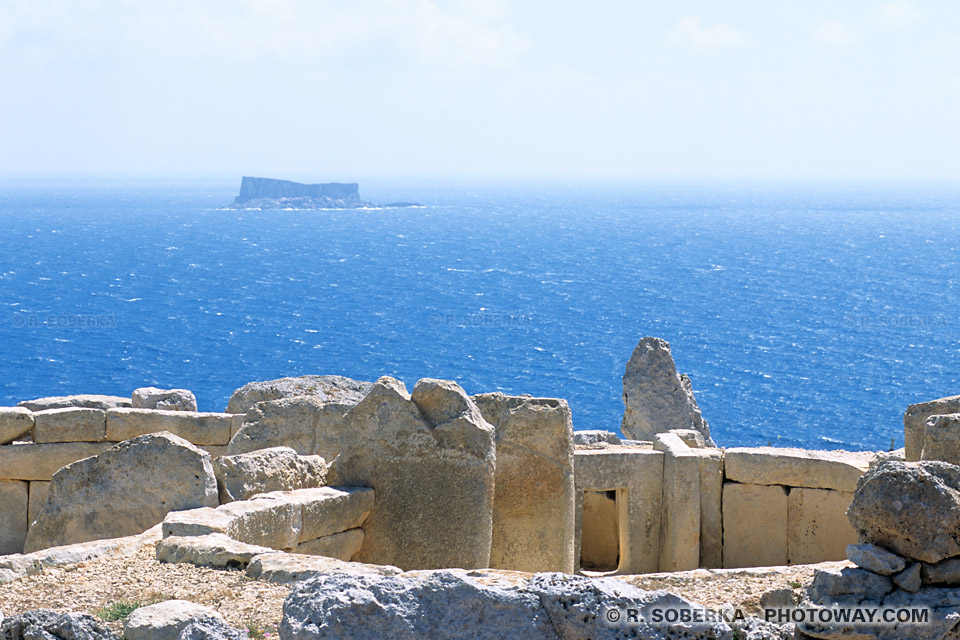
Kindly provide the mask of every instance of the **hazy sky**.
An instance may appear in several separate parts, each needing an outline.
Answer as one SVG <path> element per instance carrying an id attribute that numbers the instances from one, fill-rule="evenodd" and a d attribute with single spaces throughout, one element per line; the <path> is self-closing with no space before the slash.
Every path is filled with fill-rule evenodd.
<path id="1" fill-rule="evenodd" d="M 957 180 L 960 176 L 960 3 L 952 1 L 654 1 L 344 0 L 0 0 L 0 176 L 45 174 L 260 175 L 316 180 L 415 175 L 671 178 L 860 178 Z"/>

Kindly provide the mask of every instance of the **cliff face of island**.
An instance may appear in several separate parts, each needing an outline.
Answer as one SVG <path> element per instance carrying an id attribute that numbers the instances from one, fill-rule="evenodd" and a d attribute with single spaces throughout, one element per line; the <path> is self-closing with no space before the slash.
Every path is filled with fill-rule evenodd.
<path id="1" fill-rule="evenodd" d="M 242 209 L 283 209 L 288 208 L 305 209 L 356 208 L 374 206 L 360 198 L 358 183 L 331 183 L 307 184 L 284 180 L 243 176 L 239 195 L 228 208 Z"/>

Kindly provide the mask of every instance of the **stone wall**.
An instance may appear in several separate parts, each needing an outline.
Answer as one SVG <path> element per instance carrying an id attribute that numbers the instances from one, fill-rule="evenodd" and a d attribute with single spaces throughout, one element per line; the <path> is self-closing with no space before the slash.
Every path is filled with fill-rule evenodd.
<path id="1" fill-rule="evenodd" d="M 570 412 L 563 401 L 490 395 L 475 397 L 485 417 L 496 430 L 496 492 L 491 504 L 494 533 L 490 564 L 505 569 L 579 571 L 583 548 L 592 568 L 601 564 L 620 573 L 792 564 L 844 559 L 844 546 L 857 540 L 845 514 L 858 478 L 868 469 L 870 455 L 767 448 L 716 449 L 704 446 L 702 433 L 680 430 L 657 434 L 653 443 L 578 446 L 570 458 Z M 0 408 L 0 555 L 22 552 L 29 527 L 44 504 L 53 474 L 64 465 L 101 453 L 121 441 L 144 434 L 168 430 L 216 456 L 225 455 L 228 443 L 244 423 L 244 415 L 115 407 L 66 407 L 52 409 Z M 358 531 L 341 538 L 347 546 L 367 544 Z M 376 491 L 385 500 L 390 494 L 389 486 Z M 377 511 L 363 527 L 370 533 Z M 350 478 L 346 484 L 373 486 Z M 525 566 L 509 566 L 522 557 Z M 585 509 L 584 492 L 591 492 Z"/>
<path id="2" fill-rule="evenodd" d="M 28 528 L 45 502 L 51 479 L 56 471 L 73 462 L 102 453 L 117 443 L 143 434 L 168 431 L 183 438 L 205 450 L 215 457 L 224 454 L 231 437 L 242 424 L 243 415 L 199 412 L 154 410 L 149 409 L 72 407 L 35 411 L 22 407 L 0 409 L 0 464 L 0 555 L 22 552 Z M 15 429 L 9 428 L 11 424 L 24 425 Z M 10 435 L 3 439 L 4 428 Z"/>

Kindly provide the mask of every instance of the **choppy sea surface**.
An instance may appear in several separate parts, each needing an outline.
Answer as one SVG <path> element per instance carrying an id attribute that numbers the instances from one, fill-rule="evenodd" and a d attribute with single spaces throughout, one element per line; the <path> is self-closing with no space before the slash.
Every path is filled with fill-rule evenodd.
<path id="1" fill-rule="evenodd" d="M 902 413 L 908 404 L 960 392 L 960 191 L 912 188 L 614 186 L 362 184 L 367 201 L 421 201 L 425 208 L 327 211 L 220 211 L 235 195 L 239 180 L 204 184 L 82 185 L 3 183 L 0 187 L 0 406 L 39 396 L 87 393 L 126 395 L 139 386 L 184 387 L 196 392 L 201 410 L 222 411 L 232 391 L 246 382 L 290 375 L 331 373 L 369 380 L 391 374 L 411 386 L 419 377 L 454 378 L 469 392 L 500 391 L 567 398 L 577 429 L 620 429 L 622 370 L 639 338 L 653 334 L 669 341 L 680 370 L 689 374 L 718 444 L 880 449 L 903 446 Z"/>

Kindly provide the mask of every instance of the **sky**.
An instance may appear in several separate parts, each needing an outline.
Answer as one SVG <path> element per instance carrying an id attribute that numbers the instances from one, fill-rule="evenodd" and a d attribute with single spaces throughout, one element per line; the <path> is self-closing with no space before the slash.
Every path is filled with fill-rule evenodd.
<path id="1" fill-rule="evenodd" d="M 588 179 L 957 181 L 960 177 L 960 3 L 953 1 L 708 1 L 426 0 L 0 0 L 0 177 L 73 176 L 218 176 L 259 175 L 316 181 L 353 180 L 368 176 L 425 176 Z"/>

